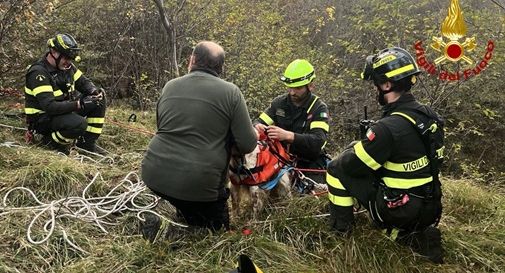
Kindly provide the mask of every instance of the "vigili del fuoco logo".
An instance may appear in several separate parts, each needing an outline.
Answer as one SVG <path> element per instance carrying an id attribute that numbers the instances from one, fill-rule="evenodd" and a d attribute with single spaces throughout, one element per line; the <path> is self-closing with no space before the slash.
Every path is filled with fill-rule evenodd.
<path id="1" fill-rule="evenodd" d="M 466 80 L 481 73 L 487 66 L 492 57 L 493 50 L 495 45 L 493 41 L 489 40 L 487 44 L 485 54 L 482 59 L 475 61 L 466 53 L 471 53 L 476 47 L 476 41 L 475 37 L 465 37 L 467 30 L 462 12 L 459 4 L 459 0 L 451 0 L 448 14 L 443 23 L 441 28 L 443 37 L 433 37 L 432 40 L 431 48 L 438 52 L 440 56 L 434 60 L 434 63 L 430 62 L 427 58 L 421 41 L 417 41 L 414 46 L 416 53 L 416 58 L 418 65 L 432 75 L 436 75 L 440 80 L 453 81 Z M 445 62 L 463 63 L 464 69 L 456 71 L 438 70 L 437 66 Z"/>

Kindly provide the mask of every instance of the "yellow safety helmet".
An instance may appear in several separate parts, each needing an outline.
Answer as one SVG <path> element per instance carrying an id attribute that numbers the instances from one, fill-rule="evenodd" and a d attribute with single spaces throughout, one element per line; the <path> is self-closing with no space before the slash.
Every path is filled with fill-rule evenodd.
<path id="1" fill-rule="evenodd" d="M 298 87 L 306 85 L 310 83 L 316 77 L 315 72 L 313 67 L 307 60 L 303 59 L 296 59 L 288 65 L 283 76 L 279 79 L 288 87 Z"/>

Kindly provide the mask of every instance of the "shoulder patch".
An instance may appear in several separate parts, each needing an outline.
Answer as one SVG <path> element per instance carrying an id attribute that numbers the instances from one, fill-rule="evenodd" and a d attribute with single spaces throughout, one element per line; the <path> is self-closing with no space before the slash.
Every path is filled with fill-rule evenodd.
<path id="1" fill-rule="evenodd" d="M 325 112 L 321 112 L 320 115 L 321 118 L 328 118 L 328 114 Z"/>
<path id="2" fill-rule="evenodd" d="M 369 128 L 366 133 L 366 136 L 369 141 L 373 141 L 374 140 L 376 136 L 373 130 L 371 129 L 373 128 Z"/>
<path id="3" fill-rule="evenodd" d="M 284 109 L 279 108 L 277 109 L 276 110 L 276 115 L 281 117 L 285 117 L 285 113 Z"/>
<path id="4" fill-rule="evenodd" d="M 36 78 L 37 80 L 42 82 L 43 80 L 44 82 L 45 76 L 40 74 L 36 76 Z"/>

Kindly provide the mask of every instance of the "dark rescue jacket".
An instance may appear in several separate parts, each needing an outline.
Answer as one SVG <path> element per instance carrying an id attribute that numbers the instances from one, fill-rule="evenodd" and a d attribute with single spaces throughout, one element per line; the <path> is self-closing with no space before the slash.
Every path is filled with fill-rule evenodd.
<path id="1" fill-rule="evenodd" d="M 353 147 L 355 156 L 345 156 L 346 162 L 342 163 L 352 176 L 371 169 L 375 171 L 376 177 L 389 189 L 399 192 L 405 191 L 425 196 L 425 186 L 430 184 L 435 179 L 438 183 L 438 177 L 433 177 L 431 166 L 424 140 L 414 125 L 415 121 L 429 116 L 442 120 L 432 109 L 417 102 L 411 93 L 407 92 L 395 102 L 384 107 L 383 117 L 367 131 L 366 138 L 356 143 Z M 437 151 L 442 157 L 443 148 Z"/>
<path id="2" fill-rule="evenodd" d="M 78 97 L 75 91 L 88 95 L 96 89 L 93 83 L 83 75 L 83 73 L 73 65 L 69 70 L 62 71 L 52 67 L 47 61 L 45 56 L 28 68 L 26 75 L 25 96 L 25 113 L 29 121 L 41 114 L 45 113 L 50 116 L 68 113 L 77 110 L 77 104 L 74 98 Z"/>
<path id="3" fill-rule="evenodd" d="M 311 93 L 309 98 L 304 105 L 297 107 L 290 101 L 288 93 L 277 97 L 272 102 L 269 108 L 262 113 L 257 121 L 267 125 L 275 125 L 284 129 L 295 133 L 295 137 L 293 142 L 289 147 L 289 152 L 298 158 L 298 167 L 326 168 L 326 155 L 324 148 L 327 143 L 327 136 L 329 132 L 329 126 L 328 121 L 329 117 L 327 105 L 323 102 L 315 95 Z"/>

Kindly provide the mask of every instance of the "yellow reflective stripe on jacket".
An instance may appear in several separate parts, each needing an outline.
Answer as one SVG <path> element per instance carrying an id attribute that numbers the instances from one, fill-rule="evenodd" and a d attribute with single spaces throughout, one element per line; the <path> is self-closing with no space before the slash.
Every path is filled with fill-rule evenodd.
<path id="1" fill-rule="evenodd" d="M 73 80 L 76 81 L 81 77 L 83 73 L 82 72 L 81 70 L 77 69 L 77 70 L 73 76 Z"/>
<path id="2" fill-rule="evenodd" d="M 26 94 L 33 95 L 32 92 L 32 90 L 27 88 L 25 85 L 24 91 Z"/>
<path id="3" fill-rule="evenodd" d="M 24 110 L 25 114 L 29 114 L 27 115 L 39 113 L 44 113 L 44 111 L 39 109 L 33 108 L 25 108 Z"/>
<path id="4" fill-rule="evenodd" d="M 413 64 L 409 64 L 409 65 L 404 66 L 400 68 L 396 69 L 386 73 L 385 75 L 389 78 L 393 77 L 400 74 L 410 70 L 415 70 L 415 68 Z"/>
<path id="5" fill-rule="evenodd" d="M 315 96 L 315 98 L 311 104 L 306 112 L 308 115 L 314 105 L 315 103 L 319 98 L 318 96 Z"/>
<path id="6" fill-rule="evenodd" d="M 354 202 L 352 197 L 343 197 L 334 195 L 330 193 L 328 193 L 328 197 L 330 202 L 335 205 L 339 206 L 350 207 L 348 206 L 353 206 Z"/>
<path id="7" fill-rule="evenodd" d="M 326 177 L 326 181 L 328 185 L 332 187 L 337 189 L 346 190 L 342 184 L 341 183 L 339 179 L 333 176 L 327 172 Z"/>
<path id="8" fill-rule="evenodd" d="M 29 89 L 25 87 L 25 92 L 30 95 L 35 96 L 41 93 L 46 92 L 52 92 L 53 90 L 52 86 L 50 85 L 42 85 L 37 87 L 32 90 Z"/>
<path id="9" fill-rule="evenodd" d="M 86 131 L 89 132 L 97 134 L 101 134 L 102 132 L 102 128 L 95 127 L 91 126 L 87 126 Z"/>
<path id="10" fill-rule="evenodd" d="M 63 94 L 64 93 L 60 90 L 57 90 L 53 92 L 54 97 L 62 96 Z"/>
<path id="11" fill-rule="evenodd" d="M 411 172 L 419 170 L 429 165 L 429 160 L 427 156 L 423 156 L 423 157 L 417 159 L 409 162 L 401 163 L 396 163 L 388 161 L 384 163 L 383 167 L 388 170 L 399 172 Z"/>
<path id="12" fill-rule="evenodd" d="M 326 131 L 327 132 L 329 132 L 329 126 L 327 122 L 321 121 L 312 121 L 310 125 L 310 129 L 316 128 L 320 128 Z"/>
<path id="13" fill-rule="evenodd" d="M 376 171 L 378 169 L 382 166 L 374 160 L 365 150 L 361 141 L 360 141 L 353 146 L 356 155 L 361 161 L 369 167 Z"/>
<path id="14" fill-rule="evenodd" d="M 407 189 L 423 185 L 432 182 L 433 179 L 432 176 L 425 178 L 415 178 L 409 179 L 405 178 L 401 178 L 383 177 L 382 179 L 387 187 L 399 189 Z"/>
<path id="15" fill-rule="evenodd" d="M 88 123 L 99 124 L 103 124 L 105 120 L 104 118 L 88 118 L 86 119 Z"/>
<path id="16" fill-rule="evenodd" d="M 268 125 L 273 125 L 274 123 L 273 119 L 267 115 L 267 114 L 263 112 L 259 117 L 259 119 L 260 119 Z"/>
<path id="17" fill-rule="evenodd" d="M 443 158 L 444 156 L 444 152 L 445 146 L 440 147 L 442 148 L 436 150 L 437 157 L 439 158 Z"/>
<path id="18" fill-rule="evenodd" d="M 409 120 L 409 121 L 415 125 L 416 125 L 416 121 L 413 118 L 406 114 L 401 112 L 394 112 L 390 114 L 393 115 L 399 115 L 404 117 Z"/>
<path id="19" fill-rule="evenodd" d="M 327 141 L 325 141 L 322 146 L 321 149 L 322 151 L 324 149 L 327 144 Z"/>

